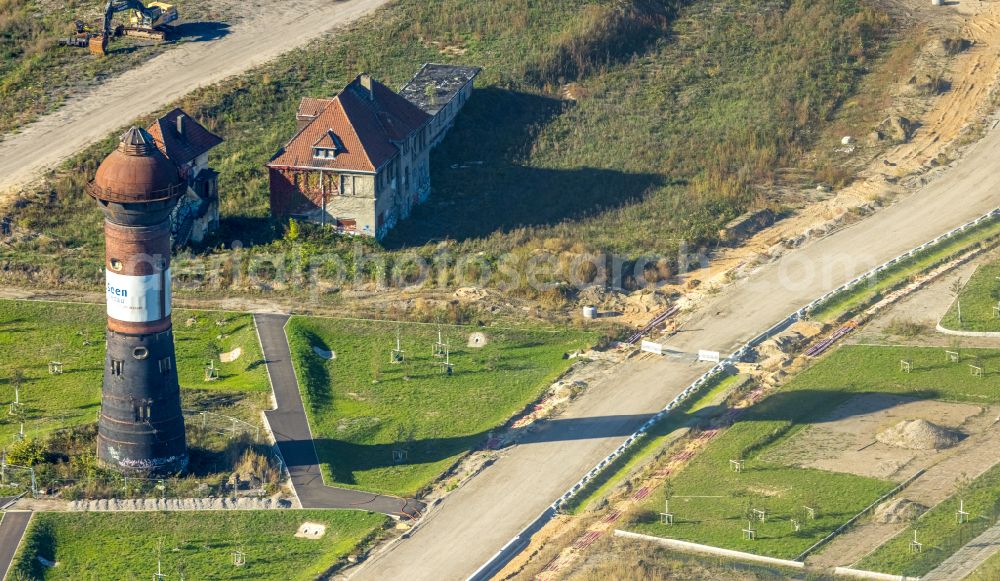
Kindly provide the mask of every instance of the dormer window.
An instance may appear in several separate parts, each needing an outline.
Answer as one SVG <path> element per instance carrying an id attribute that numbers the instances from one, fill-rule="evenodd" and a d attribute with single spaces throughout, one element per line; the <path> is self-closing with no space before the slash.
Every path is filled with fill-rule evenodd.
<path id="1" fill-rule="evenodd" d="M 333 159 L 345 150 L 341 141 L 337 135 L 330 129 L 322 135 L 322 136 L 317 142 L 313 144 L 313 155 L 314 159 Z"/>

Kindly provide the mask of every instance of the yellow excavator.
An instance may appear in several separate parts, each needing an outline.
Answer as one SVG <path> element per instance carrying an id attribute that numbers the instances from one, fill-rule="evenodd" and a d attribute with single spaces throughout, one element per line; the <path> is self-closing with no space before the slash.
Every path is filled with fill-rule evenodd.
<path id="1" fill-rule="evenodd" d="M 160 40 L 164 40 L 170 23 L 178 19 L 179 15 L 175 6 L 160 1 L 152 1 L 147 4 L 139 0 L 107 0 L 101 29 L 95 33 L 81 21 L 76 21 L 77 34 L 75 38 L 65 39 L 59 43 L 69 46 L 89 47 L 90 51 L 97 55 L 106 55 L 111 38 L 125 35 Z M 129 12 L 128 26 L 121 24 L 113 26 L 114 15 L 122 12 Z"/>

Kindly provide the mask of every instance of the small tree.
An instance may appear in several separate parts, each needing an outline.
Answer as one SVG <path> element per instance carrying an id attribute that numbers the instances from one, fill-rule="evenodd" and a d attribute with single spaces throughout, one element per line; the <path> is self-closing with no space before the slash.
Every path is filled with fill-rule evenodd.
<path id="1" fill-rule="evenodd" d="M 289 219 L 288 228 L 286 234 L 286 240 L 290 241 L 294 241 L 298 239 L 300 235 L 300 226 L 297 220 L 291 218 Z"/>
<path id="2" fill-rule="evenodd" d="M 960 296 L 963 286 L 961 278 L 957 278 L 950 288 L 951 292 L 955 298 L 956 302 L 958 324 L 960 329 L 963 324 L 962 320 Z"/>

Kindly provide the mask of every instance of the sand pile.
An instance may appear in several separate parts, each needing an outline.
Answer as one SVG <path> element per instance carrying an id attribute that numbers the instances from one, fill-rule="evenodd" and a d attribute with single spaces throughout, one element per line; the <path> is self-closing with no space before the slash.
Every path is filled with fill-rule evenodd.
<path id="1" fill-rule="evenodd" d="M 905 420 L 877 434 L 876 440 L 887 445 L 908 449 L 921 450 L 938 450 L 953 447 L 962 439 L 962 433 L 948 429 L 922 419 L 915 420 Z"/>
<path id="2" fill-rule="evenodd" d="M 897 498 L 886 501 L 875 508 L 873 516 L 873 520 L 878 523 L 889 524 L 910 522 L 914 520 L 921 514 L 927 510 L 926 506 L 917 503 L 905 498 Z"/>

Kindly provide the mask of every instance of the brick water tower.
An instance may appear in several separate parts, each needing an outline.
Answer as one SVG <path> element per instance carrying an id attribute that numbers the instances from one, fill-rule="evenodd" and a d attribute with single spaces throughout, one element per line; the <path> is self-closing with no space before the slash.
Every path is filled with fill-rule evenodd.
<path id="1" fill-rule="evenodd" d="M 101 164 L 86 192 L 98 201 L 105 215 L 107 332 L 107 348 L 98 433 L 98 457 L 103 465 L 129 473 L 160 475 L 184 471 L 188 462 L 171 320 L 170 239 L 170 214 L 186 187 L 175 167 L 158 149 L 151 135 L 143 129 L 133 127 L 121 136 L 120 144 Z"/>

